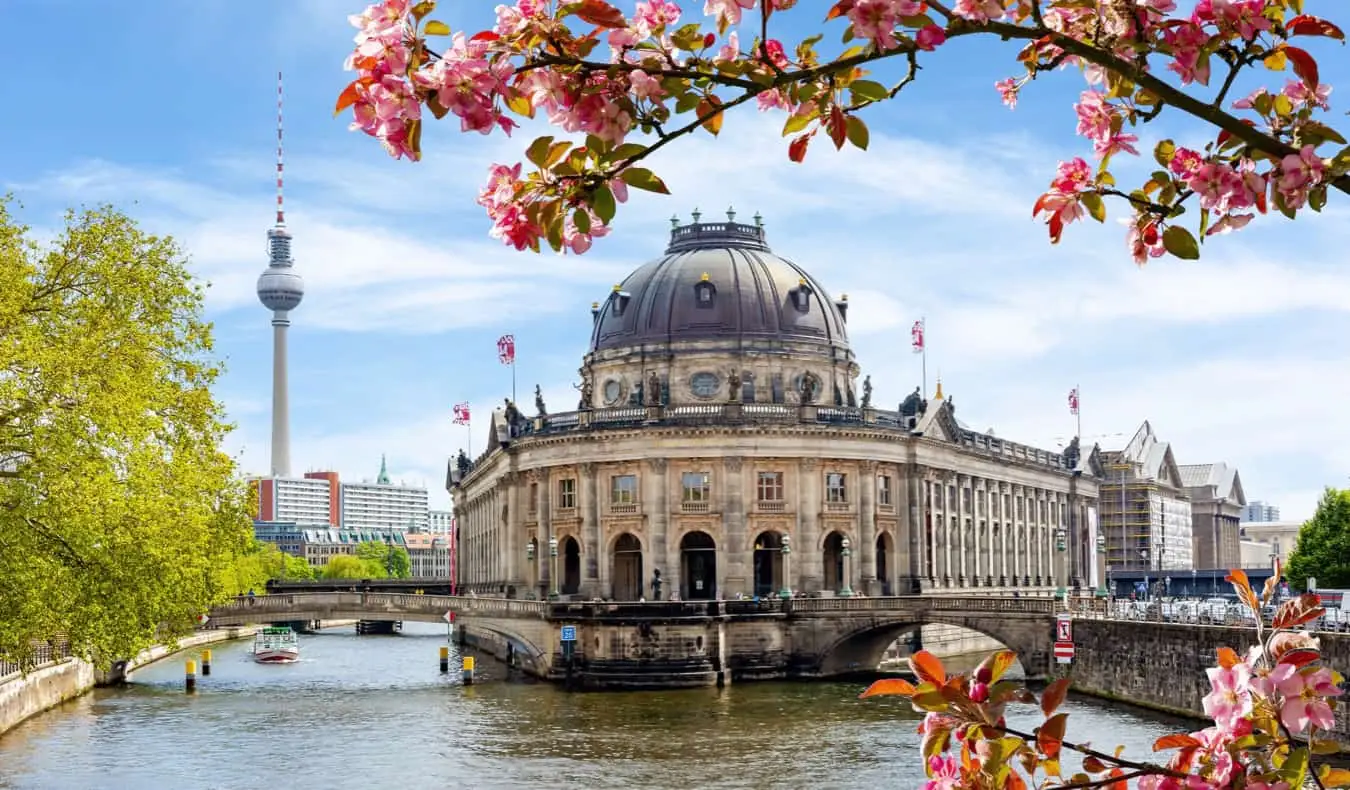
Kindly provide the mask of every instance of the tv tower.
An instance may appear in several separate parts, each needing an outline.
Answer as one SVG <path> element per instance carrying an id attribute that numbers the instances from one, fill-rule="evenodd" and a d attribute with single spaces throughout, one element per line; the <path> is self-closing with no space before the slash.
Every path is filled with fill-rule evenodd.
<path id="1" fill-rule="evenodd" d="M 262 305 L 273 312 L 273 372 L 271 450 L 271 476 L 288 477 L 290 473 L 287 331 L 290 325 L 289 312 L 300 305 L 304 292 L 303 280 L 294 270 L 291 254 L 291 235 L 285 224 L 283 198 L 283 178 L 282 75 L 278 72 L 277 109 L 276 218 L 274 227 L 267 231 L 269 264 L 257 281 L 257 293 Z"/>

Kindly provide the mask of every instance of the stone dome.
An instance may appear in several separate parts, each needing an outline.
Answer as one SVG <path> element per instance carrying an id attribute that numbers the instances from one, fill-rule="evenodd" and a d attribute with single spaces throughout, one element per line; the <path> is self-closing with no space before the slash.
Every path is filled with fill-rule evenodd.
<path id="1" fill-rule="evenodd" d="M 844 319 L 847 302 L 834 302 L 823 287 L 798 264 L 774 254 L 766 242 L 763 226 L 729 222 L 700 223 L 696 212 L 694 224 L 674 227 L 664 256 L 641 266 L 615 287 L 607 300 L 597 305 L 591 344 L 592 353 L 634 348 L 670 347 L 694 341 L 735 343 L 737 348 L 816 345 L 829 357 L 850 357 Z"/>

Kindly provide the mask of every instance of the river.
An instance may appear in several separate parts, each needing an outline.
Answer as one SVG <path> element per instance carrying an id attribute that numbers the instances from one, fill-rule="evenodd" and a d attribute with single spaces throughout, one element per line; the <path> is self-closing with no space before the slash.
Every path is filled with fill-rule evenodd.
<path id="1" fill-rule="evenodd" d="M 97 690 L 0 735 L 0 788 L 44 790 L 309 790 L 338 790 L 555 787 L 882 788 L 921 787 L 917 717 L 902 699 L 857 700 L 862 684 L 776 683 L 734 685 L 724 690 L 577 694 L 534 682 L 502 682 L 503 666 L 480 658 L 477 683 L 463 688 L 457 676 L 438 673 L 438 647 L 446 642 L 444 628 L 410 622 L 401 636 L 355 636 L 351 627 L 301 637 L 302 661 L 285 667 L 251 663 L 247 641 L 214 645 L 213 673 L 191 697 L 182 690 L 183 664 L 197 649 L 139 670 L 126 688 Z M 1123 742 L 1128 754 L 1145 758 L 1155 737 L 1188 725 L 1086 698 L 1067 701 L 1072 733 L 1106 748 Z M 1009 713 L 1009 723 L 1031 729 L 1038 717 L 1029 709 Z"/>

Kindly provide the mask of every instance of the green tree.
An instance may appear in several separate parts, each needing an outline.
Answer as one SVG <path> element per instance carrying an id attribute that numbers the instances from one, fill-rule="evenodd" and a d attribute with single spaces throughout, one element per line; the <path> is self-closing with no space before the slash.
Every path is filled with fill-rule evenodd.
<path id="1" fill-rule="evenodd" d="M 372 570 L 371 578 L 409 578 L 411 574 L 411 560 L 405 547 L 377 541 L 367 541 L 357 545 L 356 556 L 366 561 Z"/>
<path id="2" fill-rule="evenodd" d="M 1290 554 L 1285 574 L 1292 584 L 1301 587 L 1310 576 L 1316 578 L 1319 586 L 1336 589 L 1350 587 L 1350 489 L 1340 490 L 1328 487 L 1324 492 L 1314 516 L 1300 528 L 1295 548 Z"/>
<path id="3" fill-rule="evenodd" d="M 244 593 L 251 589 L 260 591 L 268 580 L 279 579 L 294 581 L 312 580 L 314 576 L 313 568 L 303 559 L 284 553 L 274 544 L 250 538 L 250 542 L 243 551 L 235 555 L 223 558 L 216 571 L 216 582 L 226 595 L 236 595 Z"/>
<path id="4" fill-rule="evenodd" d="M 75 652 L 101 664 L 131 656 L 158 639 L 191 630 L 197 616 L 228 593 L 215 569 L 247 550 L 250 533 L 243 486 L 232 460 L 218 448 L 229 428 L 210 388 L 221 370 L 212 359 L 211 327 L 202 317 L 204 291 L 188 271 L 183 253 L 171 239 L 146 234 L 128 217 L 110 207 L 66 213 L 64 230 L 44 245 L 10 214 L 11 198 L 0 199 L 0 613 L 0 657 L 29 661 L 34 641 L 66 634 Z"/>
<path id="5" fill-rule="evenodd" d="M 361 579 L 372 578 L 369 573 L 370 569 L 367 561 L 353 555 L 337 555 L 332 557 L 322 570 L 321 576 L 325 579 Z"/>

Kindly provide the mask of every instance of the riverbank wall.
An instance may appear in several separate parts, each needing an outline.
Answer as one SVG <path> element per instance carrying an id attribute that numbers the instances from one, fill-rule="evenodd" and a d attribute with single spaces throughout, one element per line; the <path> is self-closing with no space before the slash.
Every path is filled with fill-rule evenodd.
<path id="1" fill-rule="evenodd" d="M 114 679 L 99 671 L 89 662 L 72 657 L 38 667 L 26 675 L 14 674 L 0 679 L 0 736 L 29 718 L 84 694 L 93 688 Z M 155 645 L 128 662 L 124 677 L 129 678 L 134 670 L 188 649 L 250 636 L 257 630 L 257 626 L 239 626 L 199 631 L 183 638 L 173 647 Z"/>
<path id="2" fill-rule="evenodd" d="M 1073 691 L 1161 712 L 1191 718 L 1203 718 L 1203 698 L 1211 689 L 1205 670 L 1217 664 L 1217 648 L 1229 647 L 1242 656 L 1255 641 L 1255 630 L 1238 627 L 1079 619 L 1072 621 L 1075 653 L 1071 664 L 1055 666 L 1053 675 L 1070 677 Z M 1324 663 L 1345 675 L 1350 675 L 1350 634 L 1318 633 Z M 1331 734 L 1345 750 L 1350 750 L 1350 717 L 1345 704 L 1335 705 L 1336 728 Z"/>

